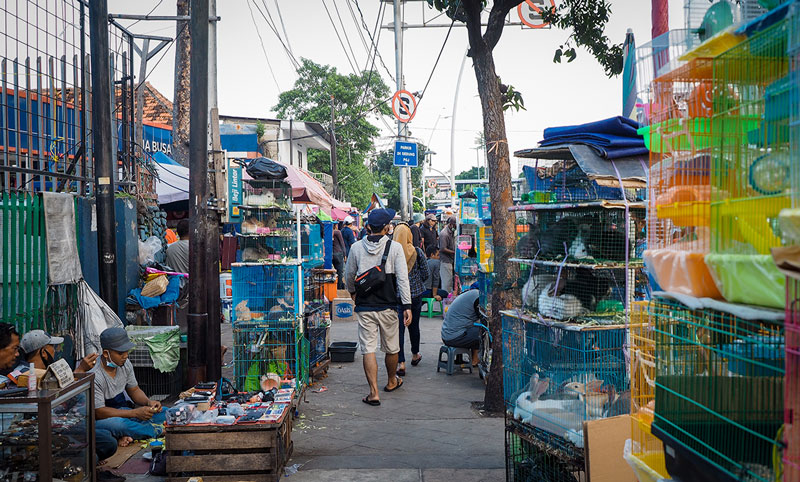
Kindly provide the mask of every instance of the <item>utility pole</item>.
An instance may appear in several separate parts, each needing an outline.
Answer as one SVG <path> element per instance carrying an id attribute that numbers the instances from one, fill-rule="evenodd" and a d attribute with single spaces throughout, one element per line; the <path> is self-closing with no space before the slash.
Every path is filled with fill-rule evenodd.
<path id="1" fill-rule="evenodd" d="M 467 51 L 462 59 L 455 90 L 451 119 L 450 152 L 450 178 L 451 200 L 451 207 L 455 210 L 456 204 L 455 171 L 455 131 L 458 97 L 463 71 L 469 51 Z"/>
<path id="2" fill-rule="evenodd" d="M 191 0 L 190 38 L 192 43 L 190 57 L 190 135 L 189 154 L 190 176 L 189 211 L 190 227 L 189 286 L 188 341 L 188 372 L 190 385 L 206 380 L 207 328 L 209 320 L 207 298 L 208 273 L 207 262 L 211 262 L 206 251 L 209 232 L 207 211 L 208 205 L 208 54 L 209 7 L 208 0 Z"/>
<path id="3" fill-rule="evenodd" d="M 92 118 L 93 152 L 95 161 L 95 178 L 100 288 L 100 296 L 114 311 L 118 312 L 116 248 L 116 231 L 114 197 L 115 191 L 114 178 L 116 146 L 112 145 L 112 122 L 110 97 L 111 93 L 110 79 L 108 27 L 108 9 L 107 0 L 89 1 L 90 17 L 90 41 L 92 89 Z"/>
<path id="4" fill-rule="evenodd" d="M 220 208 L 225 206 L 220 202 L 224 192 L 224 162 L 220 139 L 217 97 L 217 21 L 216 6 L 217 0 L 207 0 L 209 5 L 208 38 L 208 116 L 211 122 L 210 143 L 206 144 L 212 146 L 210 174 L 207 178 L 214 207 L 207 207 L 207 243 L 206 250 L 208 254 L 206 270 L 207 274 L 206 284 L 208 320 L 206 330 L 206 380 L 219 380 L 221 376 L 222 355 L 221 350 L 221 305 L 219 285 L 220 261 L 219 233 L 220 217 Z M 208 154 L 206 150 L 206 161 L 208 164 Z"/>
<path id="5" fill-rule="evenodd" d="M 334 192 L 338 192 L 338 177 L 337 154 L 336 150 L 337 146 L 337 143 L 335 135 L 335 99 L 333 95 L 331 95 L 331 149 L 330 153 L 331 171 L 334 188 Z"/>
<path id="6" fill-rule="evenodd" d="M 396 91 L 404 90 L 403 73 L 402 74 L 403 47 L 402 8 L 401 0 L 393 0 L 393 21 L 395 45 L 396 83 Z M 410 208 L 409 175 L 410 167 L 399 167 L 400 176 L 399 180 L 400 212 L 402 219 L 408 221 L 410 218 Z M 398 140 L 404 139 L 405 124 L 398 120 L 397 125 L 397 134 Z"/>

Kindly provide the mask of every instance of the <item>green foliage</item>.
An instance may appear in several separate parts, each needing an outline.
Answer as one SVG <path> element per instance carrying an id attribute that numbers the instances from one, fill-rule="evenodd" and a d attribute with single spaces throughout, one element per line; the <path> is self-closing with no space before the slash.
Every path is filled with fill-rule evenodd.
<path id="1" fill-rule="evenodd" d="M 256 128 L 257 140 L 261 140 L 265 133 L 265 125 L 262 121 L 258 120 L 256 124 Z"/>
<path id="2" fill-rule="evenodd" d="M 373 162 L 372 170 L 377 182 L 380 187 L 380 194 L 387 198 L 387 207 L 397 210 L 400 208 L 399 183 L 399 168 L 393 165 L 393 159 L 394 155 L 393 150 L 386 150 L 378 153 Z M 422 194 L 422 180 L 423 168 L 410 168 L 413 195 L 421 198 Z M 423 144 L 418 144 L 418 155 L 421 160 L 426 158 L 428 149 Z M 422 207 L 421 202 L 414 200 L 414 212 L 421 212 Z"/>
<path id="3" fill-rule="evenodd" d="M 476 166 L 474 166 L 467 171 L 463 171 L 456 175 L 455 178 L 456 180 L 475 179 L 479 179 L 480 174 L 486 174 L 486 168 L 479 168 Z"/>
<path id="4" fill-rule="evenodd" d="M 512 85 L 506 85 L 501 83 L 499 77 L 500 86 L 500 90 L 503 95 L 503 111 L 513 109 L 518 112 L 520 109 L 525 111 L 524 100 L 520 92 L 516 91 Z"/>
<path id="5" fill-rule="evenodd" d="M 389 116 L 390 110 L 387 100 L 391 94 L 389 88 L 376 73 L 363 72 L 359 75 L 352 74 L 346 75 L 340 74 L 334 67 L 318 64 L 308 59 L 301 59 L 301 66 L 293 88 L 280 94 L 278 104 L 273 108 L 280 118 L 293 118 L 311 122 L 317 122 L 327 127 L 331 125 L 331 95 L 334 99 L 339 186 L 345 194 L 346 200 L 359 207 L 366 206 L 375 187 L 375 179 L 367 167 L 367 161 L 374 150 L 374 141 L 379 135 L 379 129 L 369 122 L 369 109 Z M 324 151 L 308 150 L 308 164 L 310 171 L 331 173 L 329 153 Z"/>
<path id="6" fill-rule="evenodd" d="M 560 63 L 563 57 L 570 63 L 577 57 L 576 47 L 584 47 L 592 54 L 603 67 L 606 75 L 610 77 L 620 74 L 623 68 L 623 55 L 622 44 L 612 44 L 604 32 L 611 13 L 611 5 L 608 0 L 562 0 L 555 9 L 543 11 L 543 20 L 558 28 L 571 31 L 567 41 L 556 50 L 553 59 L 554 63 Z"/>

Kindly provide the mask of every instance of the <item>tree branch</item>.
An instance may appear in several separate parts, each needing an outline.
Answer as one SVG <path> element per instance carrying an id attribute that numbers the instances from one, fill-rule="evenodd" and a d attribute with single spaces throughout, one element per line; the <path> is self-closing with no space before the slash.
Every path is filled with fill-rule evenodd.
<path id="1" fill-rule="evenodd" d="M 482 9 L 482 4 L 481 0 L 463 0 L 463 8 L 467 18 L 465 22 L 468 34 L 471 54 L 473 57 L 478 53 L 483 51 L 487 47 L 481 34 L 481 21 L 480 17 Z"/>
<path id="2" fill-rule="evenodd" d="M 483 38 L 487 45 L 488 49 L 493 50 L 496 45 L 499 41 L 502 34 L 505 22 L 505 18 L 511 9 L 521 4 L 524 0 L 496 0 L 494 3 L 489 15 L 488 24 Z"/>

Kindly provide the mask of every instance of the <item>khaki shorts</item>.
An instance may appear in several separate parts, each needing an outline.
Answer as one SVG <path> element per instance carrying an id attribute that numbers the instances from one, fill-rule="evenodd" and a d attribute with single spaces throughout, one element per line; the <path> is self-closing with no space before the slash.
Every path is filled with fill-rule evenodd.
<path id="1" fill-rule="evenodd" d="M 399 321 L 396 309 L 388 309 L 381 311 L 372 311 L 356 312 L 358 320 L 358 335 L 362 353 L 367 354 L 376 352 L 378 348 L 378 338 L 380 334 L 381 351 L 388 354 L 394 354 L 400 352 L 399 339 Z"/>

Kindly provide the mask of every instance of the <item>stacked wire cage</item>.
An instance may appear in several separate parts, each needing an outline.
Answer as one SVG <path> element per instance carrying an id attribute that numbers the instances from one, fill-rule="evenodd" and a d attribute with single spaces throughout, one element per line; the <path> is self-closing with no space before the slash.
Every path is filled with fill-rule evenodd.
<path id="1" fill-rule="evenodd" d="M 784 309 L 784 278 L 776 268 L 769 253 L 771 248 L 785 244 L 784 234 L 777 220 L 781 210 L 790 206 L 791 168 L 789 133 L 792 85 L 787 52 L 788 26 L 784 19 L 750 37 L 716 57 L 713 62 L 713 95 L 710 233 L 710 252 L 705 259 L 725 300 Z"/>
<path id="2" fill-rule="evenodd" d="M 641 129 L 650 153 L 648 194 L 647 249 L 644 253 L 645 263 L 657 286 L 664 290 L 702 297 L 721 298 L 705 260 L 710 242 L 710 214 L 711 188 L 710 184 L 713 99 L 713 72 L 711 59 L 699 58 L 689 61 L 653 80 L 648 101 L 651 124 Z"/>
<path id="3" fill-rule="evenodd" d="M 662 440 L 668 453 L 666 466 L 671 475 L 680 479 L 699 470 L 728 480 L 774 481 L 780 472 L 781 429 L 784 413 L 784 348 L 783 313 L 761 309 L 731 308 L 738 314 L 701 308 L 690 308 L 667 298 L 655 298 L 649 305 L 650 323 L 654 326 L 656 355 L 654 420 L 652 426 L 653 434 Z"/>
<path id="4" fill-rule="evenodd" d="M 515 206 L 518 227 L 524 234 L 517 242 L 517 257 L 511 259 L 530 269 L 521 269 L 521 277 L 517 283 L 522 289 L 523 309 L 548 319 L 579 322 L 591 321 L 603 324 L 625 324 L 626 307 L 635 299 L 641 299 L 646 295 L 647 281 L 642 272 L 641 246 L 644 242 L 645 207 L 642 203 L 589 202 L 573 204 L 540 204 Z"/>
<path id="5" fill-rule="evenodd" d="M 241 227 L 237 240 L 238 248 L 237 259 L 243 262 L 254 262 L 265 261 L 279 263 L 296 261 L 298 257 L 298 229 L 296 217 L 292 210 L 290 185 L 280 181 L 245 180 L 243 192 L 243 202 L 240 208 L 242 218 Z"/>
<path id="6" fill-rule="evenodd" d="M 629 370 L 630 382 L 631 447 L 630 454 L 636 472 L 656 473 L 664 479 L 669 478 L 665 465 L 663 445 L 659 439 L 652 435 L 651 425 L 654 417 L 655 401 L 655 337 L 654 326 L 649 321 L 647 300 L 633 303 L 631 313 L 631 322 L 629 326 L 629 350 L 630 366 Z"/>
<path id="7" fill-rule="evenodd" d="M 784 426 L 784 435 L 783 439 L 786 446 L 783 455 L 785 481 L 800 480 L 800 281 L 796 278 L 787 278 L 787 295 L 785 329 L 785 351 Z"/>
<path id="8" fill-rule="evenodd" d="M 309 343 L 309 372 L 314 372 L 316 368 L 322 366 L 329 358 L 328 350 L 330 327 L 330 313 L 329 304 L 325 299 L 323 286 L 327 283 L 335 282 L 336 270 L 327 270 L 320 268 L 304 268 L 306 292 L 305 293 L 304 320 L 306 332 L 306 337 Z"/>
<path id="9" fill-rule="evenodd" d="M 506 480 L 516 482 L 538 482 L 542 481 L 565 482 L 581 482 L 587 480 L 584 455 L 583 451 L 577 450 L 575 446 L 562 440 L 545 431 L 518 422 L 514 420 L 507 420 L 506 425 L 505 443 L 506 459 Z"/>

